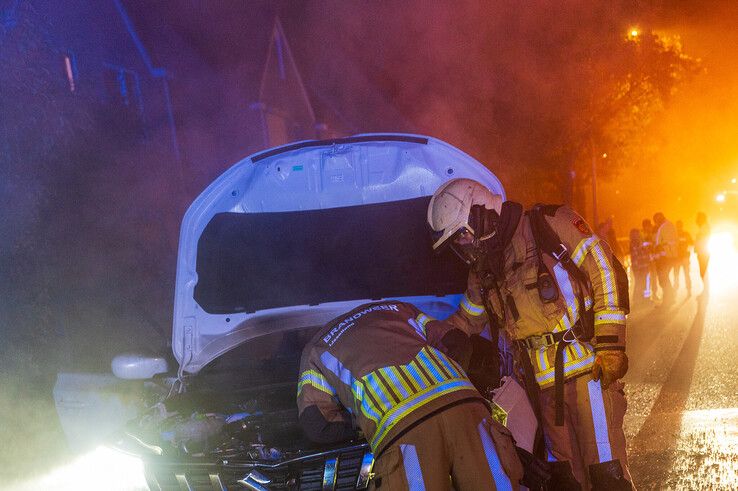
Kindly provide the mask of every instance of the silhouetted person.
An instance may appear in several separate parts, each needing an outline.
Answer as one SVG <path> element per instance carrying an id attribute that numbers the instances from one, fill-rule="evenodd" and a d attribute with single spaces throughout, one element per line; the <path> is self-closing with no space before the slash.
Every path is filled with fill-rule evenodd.
<path id="1" fill-rule="evenodd" d="M 680 271 L 684 272 L 685 283 L 688 295 L 691 295 L 691 281 L 690 268 L 691 248 L 694 243 L 690 234 L 683 229 L 683 222 L 679 219 L 676 223 L 677 237 L 678 241 L 677 246 L 677 257 L 674 272 L 674 288 L 678 291 L 680 279 Z"/>
<path id="2" fill-rule="evenodd" d="M 641 234 L 643 241 L 643 246 L 649 257 L 649 263 L 648 272 L 646 276 L 646 285 L 644 291 L 644 297 L 655 300 L 658 287 L 658 283 L 654 258 L 654 241 L 655 231 L 652 223 L 650 219 L 646 218 L 642 220 Z"/>
<path id="3" fill-rule="evenodd" d="M 708 243 L 710 235 L 710 229 L 705 212 L 698 212 L 696 219 L 696 223 L 699 228 L 696 236 L 695 249 L 699 265 L 700 273 L 704 285 L 704 279 L 707 269 L 710 255 L 709 252 Z"/>
<path id="4" fill-rule="evenodd" d="M 659 282 L 663 291 L 663 305 L 669 305 L 674 302 L 675 292 L 669 276 L 670 272 L 676 263 L 678 238 L 676 228 L 673 223 L 666 219 L 662 212 L 657 212 L 653 217 L 654 224 L 657 228 L 654 240 L 654 249 L 656 268 Z"/>
<path id="5" fill-rule="evenodd" d="M 642 304 L 650 298 L 651 293 L 647 282 L 651 265 L 650 246 L 645 244 L 639 229 L 633 228 L 630 232 L 629 237 L 630 241 L 629 246 L 629 251 L 631 259 L 631 269 L 633 276 L 633 305 Z"/>
<path id="6" fill-rule="evenodd" d="M 606 241 L 617 258 L 622 262 L 623 258 L 623 252 L 618 242 L 616 232 L 613 223 L 613 216 L 609 215 L 606 221 L 599 224 L 597 234 Z"/>

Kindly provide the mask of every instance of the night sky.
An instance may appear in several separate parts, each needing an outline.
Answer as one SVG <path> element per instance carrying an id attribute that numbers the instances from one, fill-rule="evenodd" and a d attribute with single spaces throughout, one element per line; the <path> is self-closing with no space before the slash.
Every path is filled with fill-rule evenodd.
<path id="1" fill-rule="evenodd" d="M 600 163 L 599 218 L 612 214 L 620 236 L 659 209 L 691 227 L 698 208 L 723 217 L 713 198 L 738 171 L 738 29 L 738 9 L 733 1 L 539 1 L 528 4 L 510 0 L 488 2 L 360 1 L 268 1 L 122 0 L 155 64 L 170 71 L 173 108 L 183 152 L 181 166 L 154 170 L 136 165 L 136 149 L 121 150 L 112 142 L 89 137 L 75 143 L 75 159 L 52 159 L 60 141 L 74 140 L 74 134 L 40 135 L 31 116 L 17 110 L 18 122 L 11 122 L 3 105 L 4 131 L 40 154 L 23 162 L 1 162 L 2 231 L 0 323 L 5 400 L 0 401 L 0 419 L 12 422 L 0 431 L 0 439 L 17 445 L 16 460 L 60 455 L 64 447 L 49 394 L 58 370 L 106 370 L 113 355 L 122 350 L 144 348 L 168 354 L 177 234 L 183 211 L 211 180 L 255 148 L 244 148 L 233 120 L 254 101 L 275 16 L 279 17 L 318 118 L 344 133 L 398 131 L 426 134 L 446 140 L 482 161 L 502 179 L 510 198 L 525 202 L 573 200 L 588 219 L 592 218 L 587 146 L 566 147 L 586 117 L 576 112 L 588 95 L 583 89 L 595 60 L 617 72 L 618 64 L 609 60 L 607 48 L 634 28 L 672 38 L 678 35 L 684 54 L 700 61 L 700 71 L 675 89 L 645 132 L 648 159 Z M 67 108 L 52 92 L 25 95 L 49 108 Z M 1 81 L 12 80 L 25 66 L 10 65 Z M 84 120 L 93 135 L 105 125 L 103 120 Z M 572 191 L 567 191 L 569 170 L 578 175 Z M 27 430 L 1 437 L 10 426 Z M 597 148 L 596 154 L 617 153 L 617 149 Z M 39 409 L 29 417 L 27 407 Z"/>

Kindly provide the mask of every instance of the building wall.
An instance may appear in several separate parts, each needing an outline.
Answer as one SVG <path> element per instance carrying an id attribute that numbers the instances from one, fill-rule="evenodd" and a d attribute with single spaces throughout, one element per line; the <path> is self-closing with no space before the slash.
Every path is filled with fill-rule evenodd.
<path id="1" fill-rule="evenodd" d="M 4 207 L 0 219 L 1 246 L 0 276 L 9 280 L 0 285 L 0 331 L 15 341 L 4 345 L 13 352 L 3 360 L 50 365 L 55 357 L 90 365 L 104 363 L 123 346 L 139 343 L 145 346 L 166 345 L 170 323 L 171 299 L 166 285 L 173 281 L 177 236 L 182 209 L 181 174 L 171 136 L 163 79 L 150 71 L 121 16 L 114 0 L 19 1 L 1 4 L 3 22 L 0 37 L 0 197 Z M 93 344 L 98 350 L 82 349 Z"/>

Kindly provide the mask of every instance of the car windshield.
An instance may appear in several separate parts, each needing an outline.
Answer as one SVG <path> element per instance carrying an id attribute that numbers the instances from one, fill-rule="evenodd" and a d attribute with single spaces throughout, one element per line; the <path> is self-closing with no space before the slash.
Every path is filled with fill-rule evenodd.
<path id="1" fill-rule="evenodd" d="M 415 199 L 376 204 L 317 210 L 261 213 L 218 213 L 207 225 L 198 242 L 195 299 L 206 312 L 213 314 L 245 312 L 296 305 L 309 305 L 348 300 L 435 295 L 440 296 L 464 292 L 466 284 L 466 266 L 451 255 L 434 255 L 425 219 L 429 196 Z"/>

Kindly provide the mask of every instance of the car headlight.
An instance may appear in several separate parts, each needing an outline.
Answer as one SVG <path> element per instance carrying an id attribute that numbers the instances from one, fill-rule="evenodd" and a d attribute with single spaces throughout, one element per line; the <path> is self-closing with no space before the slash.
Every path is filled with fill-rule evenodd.
<path id="1" fill-rule="evenodd" d="M 144 471 L 144 466 L 141 459 L 108 447 L 101 446 L 66 465 L 52 470 L 46 474 L 30 481 L 17 483 L 7 491 L 29 491 L 43 489 L 52 489 L 62 491 L 90 491 L 104 489 L 114 491 L 148 491 Z"/>

